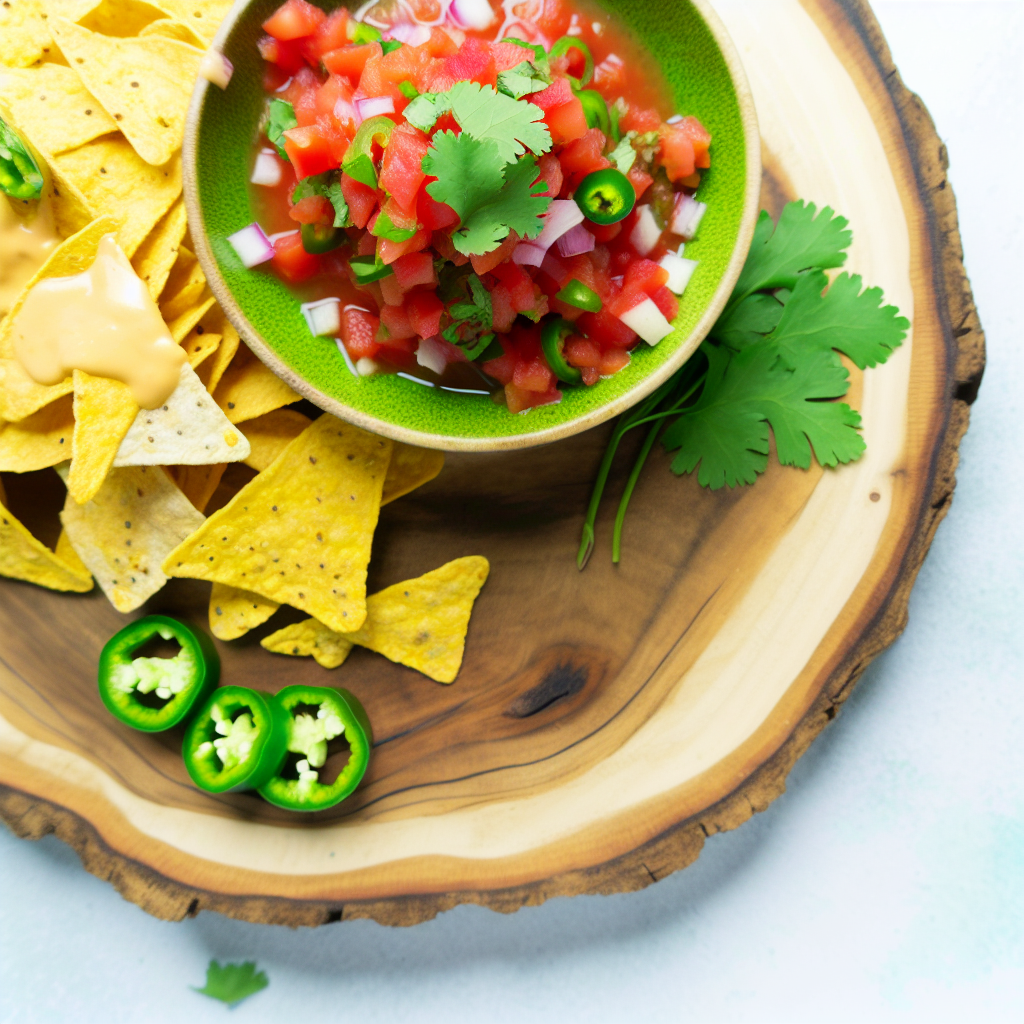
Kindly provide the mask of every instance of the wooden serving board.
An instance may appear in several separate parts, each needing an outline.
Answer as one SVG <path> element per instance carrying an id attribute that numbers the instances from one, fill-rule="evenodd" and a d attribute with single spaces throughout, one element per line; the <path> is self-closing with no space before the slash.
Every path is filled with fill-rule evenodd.
<path id="1" fill-rule="evenodd" d="M 944 151 L 923 105 L 904 88 L 868 6 L 829 0 L 716 0 L 750 75 L 765 145 L 765 205 L 775 212 L 791 196 L 831 205 L 850 219 L 855 238 L 848 265 L 913 320 L 912 335 L 886 366 L 856 377 L 851 399 L 863 412 L 868 455 L 840 471 L 770 469 L 754 488 L 711 494 L 671 475 L 664 455 L 653 457 L 632 503 L 620 568 L 609 562 L 610 521 L 629 461 L 625 451 L 598 526 L 598 549 L 582 575 L 573 564 L 582 515 L 608 429 L 528 452 L 452 456 L 438 480 L 384 509 L 371 568 L 371 591 L 465 554 L 486 554 L 493 570 L 475 610 L 460 679 L 448 688 L 360 649 L 334 674 L 309 661 L 269 656 L 253 637 L 221 647 L 225 680 L 275 689 L 290 682 L 336 682 L 352 689 L 369 709 L 378 738 L 371 769 L 357 796 L 333 811 L 298 820 L 248 795 L 213 797 L 191 787 L 179 755 L 180 735 L 145 736 L 120 727 L 100 706 L 93 677 L 100 646 L 123 622 L 101 595 L 61 596 L 6 580 L 0 587 L 0 814 L 24 838 L 54 832 L 79 852 L 86 867 L 152 914 L 174 920 L 207 908 L 254 921 L 309 925 L 358 917 L 409 925 L 465 901 L 509 911 L 559 895 L 639 889 L 694 861 L 708 834 L 736 827 L 782 792 L 787 772 L 840 706 L 868 662 L 897 637 L 905 621 L 909 591 L 952 494 L 958 447 L 984 367 L 984 344 L 963 266 Z M 208 586 L 178 580 L 153 601 L 153 609 L 204 622 Z"/>

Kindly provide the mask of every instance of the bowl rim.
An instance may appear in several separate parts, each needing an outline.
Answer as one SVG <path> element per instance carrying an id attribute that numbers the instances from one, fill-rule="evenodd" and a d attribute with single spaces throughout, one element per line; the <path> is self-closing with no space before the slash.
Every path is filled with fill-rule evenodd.
<path id="1" fill-rule="evenodd" d="M 537 431 L 504 437 L 464 437 L 413 430 L 357 410 L 327 395 L 292 370 L 263 339 L 238 304 L 223 277 L 209 242 L 198 194 L 197 158 L 200 117 L 206 94 L 212 83 L 200 75 L 195 85 L 186 117 L 183 147 L 183 190 L 188 220 L 195 252 L 210 288 L 223 311 L 253 353 L 298 394 L 326 412 L 366 430 L 408 444 L 447 451 L 484 452 L 525 449 L 550 443 L 596 427 L 635 405 L 671 377 L 697 350 L 724 308 L 746 261 L 760 209 L 762 166 L 760 134 L 752 92 L 739 55 L 725 27 L 708 0 L 678 0 L 692 5 L 706 24 L 723 56 L 737 99 L 742 124 L 747 165 L 742 214 L 732 256 L 705 312 L 673 356 L 626 392 L 608 402 L 573 419 Z M 241 0 L 228 13 L 210 45 L 210 50 L 222 54 L 225 41 L 249 7 L 251 0 Z"/>

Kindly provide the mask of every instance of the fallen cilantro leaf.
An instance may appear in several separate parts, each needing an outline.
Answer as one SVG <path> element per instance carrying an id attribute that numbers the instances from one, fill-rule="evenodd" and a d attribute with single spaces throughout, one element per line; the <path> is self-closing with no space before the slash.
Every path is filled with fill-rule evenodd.
<path id="1" fill-rule="evenodd" d="M 528 149 L 538 156 L 551 149 L 552 143 L 550 134 L 543 120 L 545 112 L 534 104 L 513 99 L 509 96 L 497 93 L 491 86 L 482 86 L 474 82 L 465 81 L 456 83 L 448 92 L 452 112 L 463 131 L 479 141 L 490 140 L 497 144 L 503 163 L 512 163 Z"/>
<path id="2" fill-rule="evenodd" d="M 884 363 L 905 337 L 910 322 L 892 305 L 882 306 L 882 290 L 878 288 L 861 289 L 862 281 L 859 275 L 840 274 L 824 292 L 828 282 L 823 272 L 815 271 L 799 278 L 782 312 L 770 340 L 789 366 L 794 367 L 810 352 L 843 351 L 861 370 Z"/>
<path id="3" fill-rule="evenodd" d="M 464 131 L 461 135 L 447 131 L 436 133 L 422 163 L 423 172 L 438 179 L 426 187 L 431 197 L 452 207 L 460 217 L 461 224 L 451 237 L 455 248 L 465 255 L 480 255 L 491 251 L 513 230 L 525 238 L 537 237 L 543 228 L 541 217 L 550 206 L 550 198 L 542 194 L 547 185 L 538 179 L 537 163 L 533 156 L 525 156 L 517 162 L 505 166 L 497 144 L 492 140 L 477 140 Z"/>
<path id="4" fill-rule="evenodd" d="M 783 304 L 777 299 L 766 293 L 756 293 L 749 296 L 721 316 L 712 329 L 709 336 L 719 340 L 729 348 L 738 351 L 761 339 L 775 328 L 783 312 Z"/>
<path id="5" fill-rule="evenodd" d="M 288 155 L 284 148 L 283 133 L 297 126 L 297 122 L 292 104 L 282 99 L 275 98 L 270 101 L 268 112 L 268 118 L 265 130 L 268 139 L 275 148 L 282 159 L 289 160 Z"/>
<path id="6" fill-rule="evenodd" d="M 438 118 L 451 109 L 451 103 L 447 93 L 422 93 L 414 99 L 403 111 L 403 115 L 409 122 L 422 131 L 428 132 L 432 129 Z"/>
<path id="7" fill-rule="evenodd" d="M 267 987 L 269 983 L 266 973 L 262 971 L 257 972 L 255 962 L 249 961 L 239 964 L 226 964 L 222 967 L 218 961 L 211 960 L 207 970 L 206 985 L 202 988 L 193 988 L 193 990 L 232 1006 Z"/>
<path id="8" fill-rule="evenodd" d="M 763 211 L 757 223 L 751 248 L 730 300 L 730 307 L 756 291 L 784 287 L 793 288 L 799 273 L 810 268 L 825 269 L 841 266 L 845 262 L 847 249 L 852 241 L 852 232 L 846 229 L 848 221 L 826 206 L 818 214 L 814 204 L 797 201 L 786 205 L 774 230 L 769 214 Z"/>
<path id="9" fill-rule="evenodd" d="M 527 60 L 513 68 L 499 73 L 497 79 L 497 87 L 499 92 L 506 94 L 517 100 L 527 95 L 542 91 L 552 83 L 550 77 L 537 70 L 532 63 Z"/>
<path id="10" fill-rule="evenodd" d="M 622 174 L 627 174 L 635 162 L 637 155 L 632 143 L 637 134 L 636 132 L 628 132 L 620 141 L 608 157 Z"/>

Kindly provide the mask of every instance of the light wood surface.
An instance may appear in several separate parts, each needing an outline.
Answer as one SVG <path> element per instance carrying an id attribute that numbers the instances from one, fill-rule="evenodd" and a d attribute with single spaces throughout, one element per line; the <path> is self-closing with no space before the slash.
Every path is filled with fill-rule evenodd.
<path id="1" fill-rule="evenodd" d="M 257 643 L 287 612 L 241 641 L 220 645 L 227 679 L 274 689 L 295 681 L 331 681 L 352 689 L 367 705 L 378 741 L 365 785 L 341 808 L 298 821 L 248 795 L 213 797 L 191 787 L 179 755 L 180 735 L 145 736 L 117 726 L 102 709 L 95 692 L 94 668 L 101 645 L 123 622 L 100 595 L 62 596 L 8 581 L 0 585 L 0 812 L 18 834 L 35 839 L 52 830 L 78 850 L 86 866 L 154 915 L 174 920 L 206 908 L 255 921 L 314 924 L 356 917 L 409 925 L 464 901 L 508 911 L 558 895 L 638 889 L 692 862 L 710 833 L 736 827 L 782 792 L 789 768 L 839 708 L 868 662 L 900 634 L 911 586 L 952 494 L 958 446 L 984 368 L 984 345 L 962 264 L 944 150 L 921 103 L 904 89 L 868 7 L 820 0 L 714 3 L 744 59 L 758 108 L 765 151 L 765 205 L 772 210 L 793 195 L 832 205 L 850 219 L 856 237 L 848 264 L 913 319 L 912 336 L 886 367 L 857 376 L 851 398 L 864 414 L 868 456 L 837 472 L 771 469 L 751 490 L 711 494 L 669 474 L 665 457 L 654 456 L 633 500 L 620 568 L 606 558 L 614 500 L 598 520 L 599 546 L 585 574 L 576 573 L 573 557 L 587 495 L 608 429 L 525 452 L 451 456 L 440 478 L 383 509 L 371 567 L 371 592 L 468 553 L 488 556 L 493 570 L 473 615 L 462 673 L 448 688 L 360 649 L 332 674 L 307 661 L 269 656 Z M 174 580 L 151 608 L 203 623 L 209 585 Z M 630 461 L 626 452 L 608 490 L 617 495 Z M 35 504 L 52 512 L 60 495 L 51 487 Z"/>

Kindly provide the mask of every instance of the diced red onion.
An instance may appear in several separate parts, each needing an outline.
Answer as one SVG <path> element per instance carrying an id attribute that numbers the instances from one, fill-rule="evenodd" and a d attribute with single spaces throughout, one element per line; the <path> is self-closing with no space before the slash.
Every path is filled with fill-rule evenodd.
<path id="1" fill-rule="evenodd" d="M 539 248 L 533 244 L 524 242 L 517 245 L 512 254 L 512 259 L 515 264 L 540 267 L 543 263 L 545 258 L 545 251 Z"/>
<path id="2" fill-rule="evenodd" d="M 568 231 L 577 225 L 581 224 L 585 218 L 583 213 L 574 200 L 556 200 L 551 201 L 544 220 L 544 227 L 540 235 L 535 239 L 531 240 L 530 244 L 545 251 Z"/>
<path id="3" fill-rule="evenodd" d="M 358 120 L 361 122 L 377 115 L 394 113 L 394 102 L 392 97 L 388 96 L 356 99 L 354 105 Z"/>
<path id="4" fill-rule="evenodd" d="M 269 260 L 273 258 L 275 254 L 274 247 L 258 223 L 253 223 L 229 236 L 227 240 L 239 257 L 245 267 L 251 268 Z"/>
<path id="5" fill-rule="evenodd" d="M 300 310 L 308 325 L 314 337 L 329 336 L 336 336 L 340 331 L 340 298 L 330 297 L 324 299 L 300 305 Z"/>
<path id="6" fill-rule="evenodd" d="M 488 28 L 494 19 L 494 13 L 488 0 L 453 0 L 448 11 L 457 24 L 466 29 L 481 30 Z"/>
<path id="7" fill-rule="evenodd" d="M 356 112 L 355 108 L 352 103 L 340 97 L 336 102 L 333 111 L 334 117 L 340 122 L 344 122 L 350 120 L 357 122 L 361 121 Z"/>
<path id="8" fill-rule="evenodd" d="M 418 46 L 430 39 L 430 30 L 426 25 L 420 24 L 403 23 L 392 26 L 384 36 L 411 46 Z"/>
<path id="9" fill-rule="evenodd" d="M 685 193 L 680 193 L 676 201 L 670 226 L 671 232 L 688 240 L 694 237 L 698 229 L 699 224 L 706 210 L 706 204 L 697 201 L 691 196 Z"/>
<path id="10" fill-rule="evenodd" d="M 638 208 L 638 218 L 629 238 L 629 242 L 639 255 L 646 256 L 655 248 L 659 241 L 663 230 L 657 219 L 653 209 L 648 203 Z"/>
<path id="11" fill-rule="evenodd" d="M 629 327 L 648 344 L 653 346 L 673 331 L 672 326 L 652 299 L 646 298 L 640 303 L 624 313 L 620 314 L 619 319 Z"/>
<path id="12" fill-rule="evenodd" d="M 282 175 L 281 165 L 273 151 L 265 149 L 258 154 L 250 180 L 252 184 L 270 187 L 276 186 L 280 183 Z"/>
<path id="13" fill-rule="evenodd" d="M 199 68 L 199 76 L 206 79 L 223 90 L 227 88 L 233 74 L 233 64 L 222 54 L 212 49 L 205 52 L 201 60 Z"/>
<path id="14" fill-rule="evenodd" d="M 416 354 L 416 360 L 419 365 L 431 370 L 439 375 L 443 374 L 448 362 L 446 353 L 443 346 L 439 344 L 436 338 L 429 338 L 420 340 Z"/>
<path id="15" fill-rule="evenodd" d="M 669 276 L 666 286 L 677 295 L 681 295 L 685 290 L 693 273 L 698 265 L 698 261 L 682 257 L 674 253 L 668 253 L 659 261 L 659 265 L 668 272 Z"/>
<path id="16" fill-rule="evenodd" d="M 556 244 L 559 254 L 564 258 L 568 258 L 593 251 L 595 247 L 595 236 L 580 224 L 568 231 L 558 239 Z"/>

